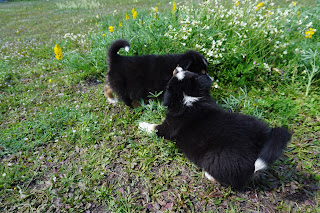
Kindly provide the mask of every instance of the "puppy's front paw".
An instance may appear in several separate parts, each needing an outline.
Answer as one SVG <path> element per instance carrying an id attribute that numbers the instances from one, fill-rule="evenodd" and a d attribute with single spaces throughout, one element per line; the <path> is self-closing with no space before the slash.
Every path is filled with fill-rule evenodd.
<path id="1" fill-rule="evenodd" d="M 118 101 L 118 99 L 114 98 L 107 98 L 107 102 L 111 104 L 116 104 Z"/>
<path id="2" fill-rule="evenodd" d="M 210 181 L 215 182 L 215 180 L 209 173 L 205 172 L 205 177 Z"/>
<path id="3" fill-rule="evenodd" d="M 153 133 L 151 132 L 155 131 L 155 129 L 157 125 L 155 124 L 150 124 L 146 122 L 140 122 L 139 124 L 139 128 L 142 130 L 146 131 L 148 133 Z"/>

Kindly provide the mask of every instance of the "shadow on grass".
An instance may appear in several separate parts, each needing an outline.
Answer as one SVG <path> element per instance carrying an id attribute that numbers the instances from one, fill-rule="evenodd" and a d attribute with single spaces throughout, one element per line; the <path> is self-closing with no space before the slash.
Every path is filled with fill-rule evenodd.
<path id="1" fill-rule="evenodd" d="M 276 169 L 268 170 L 259 174 L 258 175 L 249 187 L 246 188 L 245 191 L 252 191 L 253 189 L 257 191 L 263 191 L 267 194 L 272 192 L 277 194 L 276 196 L 288 201 L 297 202 L 295 203 L 310 205 L 314 204 L 314 198 L 317 192 L 320 192 L 320 188 L 319 181 L 316 176 L 312 174 L 306 173 L 296 168 L 296 165 L 292 164 L 290 165 L 281 165 L 278 170 Z"/>

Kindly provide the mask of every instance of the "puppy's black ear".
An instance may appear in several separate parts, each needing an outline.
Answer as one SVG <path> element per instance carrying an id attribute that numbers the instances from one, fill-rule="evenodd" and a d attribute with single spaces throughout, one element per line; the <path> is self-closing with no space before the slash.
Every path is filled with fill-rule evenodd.
<path id="1" fill-rule="evenodd" d="M 189 69 L 192 63 L 192 59 L 191 61 L 189 58 L 185 58 L 179 62 L 179 66 L 185 70 L 185 71 Z"/>
<path id="2" fill-rule="evenodd" d="M 207 62 L 206 58 L 202 57 L 202 60 L 206 67 L 208 67 L 208 60 Z"/>
<path id="3" fill-rule="evenodd" d="M 197 83 L 199 84 L 200 88 L 204 89 L 205 90 L 210 90 L 213 80 L 212 79 L 209 75 L 200 75 L 197 79 Z"/>
<path id="4" fill-rule="evenodd" d="M 184 70 L 188 70 L 190 66 L 192 63 L 192 61 L 189 61 Z"/>

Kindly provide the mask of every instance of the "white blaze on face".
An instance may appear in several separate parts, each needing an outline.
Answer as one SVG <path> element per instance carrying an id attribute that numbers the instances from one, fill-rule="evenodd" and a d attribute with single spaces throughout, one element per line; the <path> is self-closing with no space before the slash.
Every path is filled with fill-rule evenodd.
<path id="1" fill-rule="evenodd" d="M 202 97 L 195 97 L 189 96 L 184 93 L 183 94 L 184 98 L 183 99 L 183 103 L 187 106 L 192 106 L 192 104 L 200 99 Z"/>
<path id="2" fill-rule="evenodd" d="M 129 50 L 129 46 L 125 46 L 125 48 L 124 48 L 127 53 Z"/>
<path id="3" fill-rule="evenodd" d="M 253 172 L 256 172 L 260 170 L 268 168 L 267 167 L 267 163 L 262 160 L 263 159 L 258 158 L 255 162 L 254 167 L 255 165 L 255 171 Z"/>
<path id="4" fill-rule="evenodd" d="M 178 72 L 176 75 L 176 77 L 179 79 L 177 80 L 181 80 L 180 81 L 184 79 L 185 75 L 185 73 L 181 67 L 176 67 L 176 71 Z"/>

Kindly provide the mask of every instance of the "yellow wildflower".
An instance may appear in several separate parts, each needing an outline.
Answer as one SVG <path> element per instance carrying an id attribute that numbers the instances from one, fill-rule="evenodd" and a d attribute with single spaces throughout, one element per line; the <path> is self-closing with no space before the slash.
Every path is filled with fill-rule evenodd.
<path id="1" fill-rule="evenodd" d="M 151 25 L 149 25 L 149 29 L 151 29 Z"/>
<path id="2" fill-rule="evenodd" d="M 114 32 L 114 27 L 113 26 L 109 26 L 108 29 L 111 33 Z"/>
<path id="3" fill-rule="evenodd" d="M 132 13 L 132 14 L 136 11 L 134 7 L 133 6 Z"/>
<path id="4" fill-rule="evenodd" d="M 156 12 L 154 18 L 157 19 L 158 17 L 157 13 Z"/>
<path id="5" fill-rule="evenodd" d="M 20 39 L 17 39 L 17 41 L 20 41 Z"/>
<path id="6" fill-rule="evenodd" d="M 137 18 L 137 11 L 134 11 L 132 14 L 132 18 L 135 19 Z"/>
<path id="7" fill-rule="evenodd" d="M 53 82 L 52 81 L 52 79 L 49 79 L 49 83 Z"/>
<path id="8" fill-rule="evenodd" d="M 300 12 L 298 11 L 296 13 L 298 18 L 299 16 L 300 18 Z"/>
<path id="9" fill-rule="evenodd" d="M 129 16 L 127 12 L 126 14 L 126 20 L 130 19 L 129 18 Z"/>
<path id="10" fill-rule="evenodd" d="M 310 28 L 309 30 L 305 32 L 305 38 L 311 38 L 314 33 L 315 33 L 316 29 Z"/>
<path id="11" fill-rule="evenodd" d="M 155 11 L 157 14 L 158 10 L 158 7 L 156 5 L 155 7 Z"/>
<path id="12" fill-rule="evenodd" d="M 236 6 L 239 6 L 240 2 L 238 0 L 236 3 Z"/>
<path id="13" fill-rule="evenodd" d="M 92 22 L 92 19 L 90 19 L 90 22 Z"/>
<path id="14" fill-rule="evenodd" d="M 262 6 L 263 8 L 264 3 L 262 2 L 260 3 L 258 3 L 256 7 L 256 11 L 260 9 Z"/>
<path id="15" fill-rule="evenodd" d="M 16 32 L 19 33 L 19 31 Z"/>
<path id="16" fill-rule="evenodd" d="M 119 26 L 122 27 L 123 26 L 121 22 L 119 22 Z"/>
<path id="17" fill-rule="evenodd" d="M 105 37 L 105 34 L 101 35 L 104 37 Z"/>
<path id="18" fill-rule="evenodd" d="M 61 60 L 63 57 L 63 55 L 61 47 L 57 44 L 56 44 L 54 48 L 54 50 L 55 56 L 57 60 Z"/>
<path id="19" fill-rule="evenodd" d="M 14 191 L 15 190 L 18 188 L 14 187 Z"/>
<path id="20" fill-rule="evenodd" d="M 295 6 L 296 6 L 297 3 L 296 2 L 292 2 L 292 5 Z"/>
<path id="21" fill-rule="evenodd" d="M 160 2 L 158 4 L 160 7 Z"/>
<path id="22" fill-rule="evenodd" d="M 176 11 L 176 1 L 173 2 L 172 13 L 174 14 Z"/>

